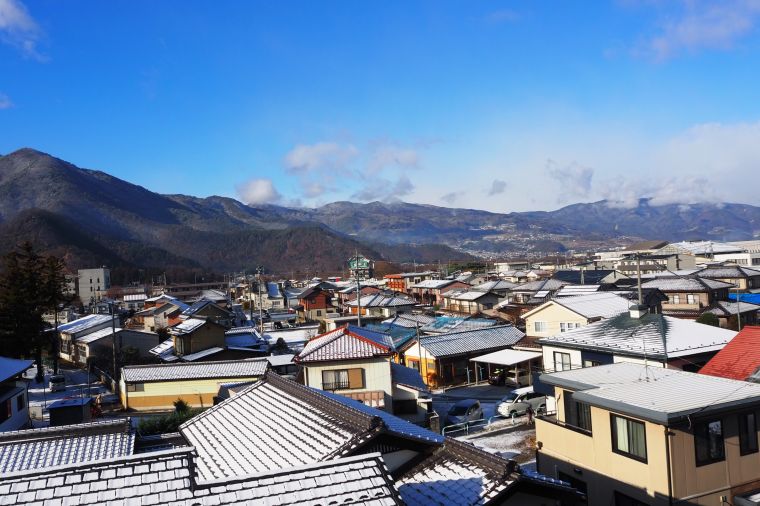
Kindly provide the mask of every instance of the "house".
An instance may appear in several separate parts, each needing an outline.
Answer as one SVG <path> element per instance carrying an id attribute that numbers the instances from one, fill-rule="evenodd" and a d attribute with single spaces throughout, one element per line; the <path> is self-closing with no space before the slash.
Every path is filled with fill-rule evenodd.
<path id="1" fill-rule="evenodd" d="M 739 292 L 745 292 L 760 288 L 760 270 L 752 268 L 740 266 L 722 265 L 710 265 L 696 272 L 696 275 L 701 278 L 715 280 L 724 282 L 734 286 Z"/>
<path id="2" fill-rule="evenodd" d="M 378 294 L 363 296 L 359 299 L 351 300 L 345 304 L 349 314 L 355 315 L 359 313 L 359 307 L 362 316 L 379 316 L 387 318 L 391 317 L 400 312 L 410 311 L 418 304 L 415 300 L 406 296 L 396 295 L 388 295 L 381 293 L 376 293 Z"/>
<path id="3" fill-rule="evenodd" d="M 443 295 L 452 290 L 460 290 L 469 288 L 469 285 L 455 280 L 447 279 L 440 280 L 434 279 L 431 279 L 422 281 L 411 286 L 409 291 L 412 296 L 418 302 L 425 305 L 443 305 Z"/>
<path id="4" fill-rule="evenodd" d="M 622 279 L 630 279 L 630 277 L 618 271 L 610 269 L 579 269 L 575 270 L 560 270 L 553 273 L 552 278 L 558 280 L 563 281 L 569 284 L 578 285 L 614 285 Z"/>
<path id="5" fill-rule="evenodd" d="M 59 356 L 64 360 L 71 362 L 75 361 L 76 348 L 74 343 L 78 339 L 86 335 L 99 330 L 107 328 L 120 327 L 119 320 L 115 316 L 107 315 L 91 314 L 62 325 L 57 326 L 60 339 Z"/>
<path id="6" fill-rule="evenodd" d="M 521 315 L 526 323 L 526 333 L 529 338 L 548 337 L 581 327 L 602 319 L 611 317 L 628 312 L 630 304 L 629 300 L 610 292 L 596 292 L 591 294 L 555 298 Z"/>
<path id="7" fill-rule="evenodd" d="M 529 260 L 519 259 L 515 259 L 502 262 L 495 262 L 493 266 L 498 275 L 506 272 L 520 270 L 526 271 L 531 269 L 531 263 Z"/>
<path id="8" fill-rule="evenodd" d="M 25 427 L 29 424 L 29 415 L 27 391 L 27 384 L 22 375 L 35 363 L 31 360 L 21 360 L 4 357 L 0 357 L 0 433 L 7 431 L 13 431 Z"/>
<path id="9" fill-rule="evenodd" d="M 314 388 L 338 393 L 344 396 L 397 415 L 408 417 L 417 422 L 425 423 L 430 402 L 429 393 L 418 371 L 392 362 L 396 352 L 391 335 L 348 325 L 311 339 L 293 361 L 303 367 L 305 384 Z"/>
<path id="10" fill-rule="evenodd" d="M 98 301 L 111 286 L 110 277 L 110 270 L 105 267 L 100 268 L 88 269 L 82 269 L 78 270 L 77 289 L 80 300 L 84 305 L 88 305 Z"/>
<path id="11" fill-rule="evenodd" d="M 175 352 L 178 356 L 189 355 L 207 350 L 213 348 L 223 348 L 226 346 L 225 333 L 226 328 L 212 320 L 203 318 L 193 317 L 182 321 L 181 323 L 168 329 L 169 333 L 173 340 L 173 344 Z"/>
<path id="12" fill-rule="evenodd" d="M 712 308 L 708 309 L 706 313 L 714 314 L 718 319 L 720 327 L 734 329 L 738 328 L 737 321 L 738 314 L 742 325 L 756 325 L 759 319 L 758 314 L 760 310 L 760 305 L 748 302 L 724 301 L 717 301 Z"/>
<path id="13" fill-rule="evenodd" d="M 641 283 L 642 288 L 654 288 L 659 290 L 667 296 L 669 300 L 662 303 L 663 314 L 680 318 L 695 319 L 717 302 L 728 300 L 728 293 L 732 285 L 721 281 L 692 277 L 666 276 Z"/>
<path id="14" fill-rule="evenodd" d="M 332 303 L 332 295 L 328 290 L 324 289 L 319 285 L 315 285 L 307 288 L 298 295 L 298 306 L 296 306 L 297 322 L 302 323 L 320 321 L 324 320 L 330 312 L 334 310 Z"/>
<path id="15" fill-rule="evenodd" d="M 436 271 L 423 271 L 425 272 L 402 273 L 385 275 L 383 278 L 386 283 L 386 287 L 390 290 L 402 293 L 409 293 L 412 286 L 421 283 L 422 281 L 439 279 L 441 274 Z"/>
<path id="16" fill-rule="evenodd" d="M 474 291 L 487 292 L 492 292 L 496 294 L 501 298 L 505 298 L 509 292 L 518 286 L 518 284 L 503 280 L 491 280 L 477 285 L 472 288 Z"/>
<path id="17" fill-rule="evenodd" d="M 691 269 L 696 267 L 695 257 L 690 254 L 685 254 L 674 253 L 670 254 L 653 254 L 625 256 L 621 259 L 616 268 L 624 275 L 630 277 L 637 277 L 639 269 L 642 275 L 651 274 L 656 274 L 665 271 L 676 271 L 684 269 Z"/>
<path id="18" fill-rule="evenodd" d="M 233 327 L 235 322 L 235 317 L 232 312 L 207 299 L 200 299 L 183 311 L 181 316 L 185 318 L 195 317 L 209 319 L 227 328 Z"/>
<path id="19" fill-rule="evenodd" d="M 404 352 L 404 364 L 420 372 L 427 385 L 434 387 L 476 381 L 476 367 L 469 359 L 494 351 L 509 348 L 526 335 L 512 325 L 501 325 L 471 330 L 419 337 L 407 346 Z"/>
<path id="20" fill-rule="evenodd" d="M 557 401 L 556 414 L 541 416 L 536 419 L 537 459 L 538 471 L 568 482 L 587 494 L 589 506 L 624 505 L 642 505 L 661 506 L 676 504 L 704 505 L 751 504 L 737 499 L 755 494 L 760 487 L 760 459 L 757 418 L 760 414 L 760 385 L 665 368 L 650 367 L 643 364 L 617 363 L 613 364 L 541 375 L 541 382 L 552 387 Z"/>
<path id="21" fill-rule="evenodd" d="M 652 366 L 696 371 L 726 345 L 737 334 L 732 331 L 695 322 L 646 312 L 635 306 L 628 312 L 549 337 L 540 338 L 536 341 L 542 348 L 545 371 L 559 371 L 620 362 L 646 363 Z"/>
<path id="22" fill-rule="evenodd" d="M 542 304 L 548 300 L 561 288 L 569 283 L 561 280 L 553 279 L 545 279 L 525 283 L 514 288 L 508 298 L 508 305 L 524 306 L 524 312 L 528 310 L 527 306 L 536 306 Z"/>
<path id="23" fill-rule="evenodd" d="M 714 376 L 743 381 L 751 381 L 754 374 L 760 370 L 760 326 L 746 326 L 698 371 L 699 373 Z"/>
<path id="24" fill-rule="evenodd" d="M 135 436 L 129 418 L 118 418 L 101 421 L 72 425 L 31 429 L 8 432 L 0 432 L 0 474 L 20 472 L 74 464 L 80 464 L 93 460 L 113 459 L 133 455 L 135 446 Z"/>
<path id="25" fill-rule="evenodd" d="M 129 294 L 124 294 L 122 301 L 122 306 L 129 310 L 138 311 L 144 307 L 145 300 L 147 299 L 147 295 L 144 293 L 131 293 Z"/>
<path id="26" fill-rule="evenodd" d="M 463 290 L 452 290 L 443 294 L 443 304 L 440 311 L 460 314 L 475 315 L 491 309 L 502 300 L 498 293 L 489 291 L 486 292 L 473 289 L 465 289 Z"/>
<path id="27" fill-rule="evenodd" d="M 79 366 L 87 367 L 89 361 L 95 358 L 111 358 L 113 351 L 113 337 L 116 336 L 118 349 L 123 350 L 129 348 L 135 349 L 141 357 L 149 357 L 151 349 L 159 343 L 159 336 L 155 333 L 127 329 L 107 327 L 77 338 L 74 342 L 72 349 L 71 361 Z"/>
<path id="28" fill-rule="evenodd" d="M 268 368 L 268 361 L 264 359 L 189 363 L 157 364 L 126 366 L 121 369 L 120 390 L 120 398 L 123 408 L 129 410 L 166 410 L 173 409 L 173 403 L 179 398 L 192 407 L 208 407 L 213 405 L 213 399 L 217 394 L 221 383 L 234 381 L 239 382 L 256 381 L 264 375 Z"/>
<path id="29" fill-rule="evenodd" d="M 135 313 L 128 323 L 129 328 L 141 329 L 147 332 L 152 332 L 175 325 L 181 321 L 183 309 L 174 303 L 165 302 L 155 305 L 150 305 Z M 189 307 L 185 305 L 185 310 Z"/>

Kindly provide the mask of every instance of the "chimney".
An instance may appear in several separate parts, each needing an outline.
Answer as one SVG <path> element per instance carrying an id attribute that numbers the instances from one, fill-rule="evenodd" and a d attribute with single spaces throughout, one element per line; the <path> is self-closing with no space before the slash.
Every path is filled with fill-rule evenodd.
<path id="1" fill-rule="evenodd" d="M 632 319 L 639 319 L 648 313 L 648 307 L 644 305 L 636 304 L 629 307 L 629 314 Z"/>

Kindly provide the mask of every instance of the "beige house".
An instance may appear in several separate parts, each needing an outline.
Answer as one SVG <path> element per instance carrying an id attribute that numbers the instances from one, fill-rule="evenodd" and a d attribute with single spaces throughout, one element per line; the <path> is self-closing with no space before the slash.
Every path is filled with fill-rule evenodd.
<path id="1" fill-rule="evenodd" d="M 540 472 L 568 482 L 587 494 L 589 506 L 682 504 L 710 506 L 740 504 L 736 499 L 760 491 L 760 460 L 757 419 L 760 414 L 760 385 L 639 364 L 620 363 L 541 375 L 541 382 L 553 386 L 557 403 L 556 413 L 538 418 L 536 422 L 537 466 Z"/>
<path id="2" fill-rule="evenodd" d="M 349 325 L 315 337 L 307 343 L 302 351 L 294 358 L 294 362 L 304 368 L 304 381 L 307 386 L 334 393 L 360 401 L 364 404 L 422 422 L 426 420 L 429 403 L 429 392 L 420 375 L 416 370 L 392 362 L 395 353 L 392 338 L 387 334 Z"/>
<path id="3" fill-rule="evenodd" d="M 137 365 L 123 367 L 121 371 L 120 390 L 121 402 L 125 410 L 171 410 L 176 400 L 182 399 L 192 407 L 211 407 L 222 384 L 250 382 L 255 381 L 265 375 L 270 363 L 265 359 L 191 363 Z"/>
<path id="4" fill-rule="evenodd" d="M 593 322 L 627 312 L 631 303 L 626 299 L 610 292 L 597 292 L 584 295 L 555 298 L 529 311 L 523 315 L 526 325 L 526 335 L 530 337 L 548 337 L 587 325 Z"/>

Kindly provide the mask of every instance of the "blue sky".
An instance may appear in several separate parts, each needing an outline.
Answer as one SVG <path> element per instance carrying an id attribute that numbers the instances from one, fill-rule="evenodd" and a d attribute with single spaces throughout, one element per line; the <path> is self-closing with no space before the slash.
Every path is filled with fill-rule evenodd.
<path id="1" fill-rule="evenodd" d="M 760 1 L 752 0 L 717 2 L 686 1 L 536 2 L 461 1 L 401 2 L 257 2 L 0 0 L 0 154 L 28 145 L 87 168 L 99 169 L 162 193 L 232 196 L 253 204 L 316 205 L 338 200 L 394 200 L 501 211 L 548 210 L 570 203 L 607 198 L 613 206 L 627 207 L 644 195 L 656 203 L 722 201 L 757 203 L 756 183 L 760 159 Z"/>

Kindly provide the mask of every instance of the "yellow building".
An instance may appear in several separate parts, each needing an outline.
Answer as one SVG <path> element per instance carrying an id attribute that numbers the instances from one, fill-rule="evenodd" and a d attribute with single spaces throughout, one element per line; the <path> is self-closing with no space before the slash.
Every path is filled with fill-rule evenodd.
<path id="1" fill-rule="evenodd" d="M 628 311 L 631 304 L 629 300 L 609 292 L 597 292 L 588 294 L 566 297 L 558 297 L 535 308 L 522 315 L 526 323 L 526 334 L 530 337 L 549 337 L 581 327 L 604 318 L 609 318 Z"/>
<path id="2" fill-rule="evenodd" d="M 189 406 L 198 408 L 211 407 L 214 403 L 214 398 L 223 384 L 249 382 L 256 381 L 266 373 L 269 362 L 265 359 L 250 360 L 165 364 L 126 366 L 121 369 L 120 392 L 122 405 L 125 409 L 142 410 L 162 410 L 173 409 L 173 403 L 178 399 L 183 399 Z"/>
<path id="3" fill-rule="evenodd" d="M 537 467 L 540 472 L 568 482 L 588 495 L 588 504 L 592 506 L 611 505 L 627 506 L 680 504 L 713 506 L 738 504 L 735 499 L 760 491 L 760 460 L 757 419 L 760 414 L 760 385 L 628 362 L 541 375 L 541 382 L 553 386 L 557 403 L 556 413 L 540 417 L 536 420 Z"/>

